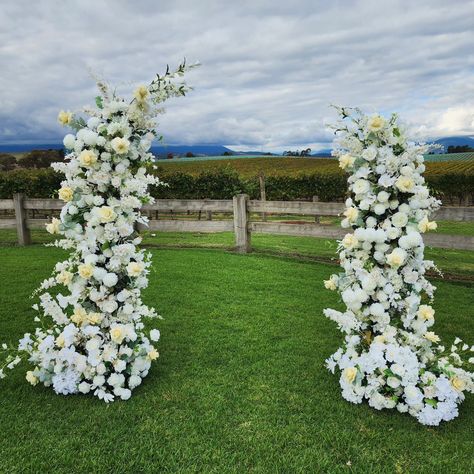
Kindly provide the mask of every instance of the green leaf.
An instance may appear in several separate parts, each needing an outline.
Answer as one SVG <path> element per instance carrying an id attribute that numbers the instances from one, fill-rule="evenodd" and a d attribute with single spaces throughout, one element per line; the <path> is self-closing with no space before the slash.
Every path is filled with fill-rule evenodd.
<path id="1" fill-rule="evenodd" d="M 98 108 L 101 109 L 103 108 L 103 98 L 100 96 L 96 96 L 95 101 Z"/>

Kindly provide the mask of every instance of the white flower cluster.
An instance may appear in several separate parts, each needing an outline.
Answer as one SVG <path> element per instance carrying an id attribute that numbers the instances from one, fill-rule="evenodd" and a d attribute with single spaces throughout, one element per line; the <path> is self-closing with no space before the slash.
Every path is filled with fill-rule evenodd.
<path id="1" fill-rule="evenodd" d="M 378 115 L 366 116 L 358 110 L 340 108 L 341 121 L 336 125 L 337 154 L 341 168 L 351 173 L 348 180 L 351 197 L 347 199 L 342 227 L 353 230 L 340 241 L 340 260 L 344 273 L 332 275 L 325 283 L 326 288 L 339 291 L 346 308 L 343 312 L 330 309 L 325 309 L 325 315 L 337 323 L 341 331 L 346 334 L 343 346 L 326 361 L 330 371 L 340 370 L 340 384 L 344 398 L 354 403 L 361 403 L 364 398 L 375 409 L 396 408 L 401 412 L 407 412 L 426 425 L 435 425 L 452 419 L 458 415 L 458 405 L 464 398 L 464 392 L 474 392 L 474 374 L 472 370 L 474 346 L 470 347 L 457 338 L 448 351 L 440 343 L 439 337 L 429 329 L 434 325 L 434 309 L 428 304 L 433 297 L 434 288 L 425 277 L 426 270 L 434 267 L 433 262 L 424 260 L 424 245 L 421 233 L 436 229 L 436 223 L 429 220 L 430 213 L 441 204 L 430 195 L 422 175 L 424 171 L 423 154 L 426 148 L 408 142 L 395 114 L 389 120 Z M 466 364 L 471 364 L 471 369 L 467 371 Z"/>
<path id="2" fill-rule="evenodd" d="M 160 184 L 159 178 L 147 173 L 147 166 L 153 162 L 153 156 L 149 151 L 155 132 L 154 118 L 160 110 L 157 105 L 169 97 L 185 95 L 188 89 L 184 83 L 175 81 L 189 68 L 183 63 L 176 71 L 158 77 L 147 86 L 139 86 L 134 93 L 134 99 L 128 103 L 110 92 L 105 82 L 98 82 L 101 95 L 96 98 L 97 109 L 88 112 L 91 116 L 87 122 L 69 112 L 61 111 L 57 119 L 64 125 L 70 125 L 77 133 L 65 135 L 64 144 L 69 151 L 65 163 L 54 163 L 53 168 L 66 176 L 58 195 L 65 203 L 59 219 L 54 218 L 47 226 L 48 232 L 65 236 L 54 245 L 73 251 L 68 259 L 56 265 L 53 276 L 43 282 L 40 288 L 40 304 L 33 307 L 40 313 L 36 320 L 43 322 L 33 335 L 27 333 L 19 344 L 17 354 L 10 353 L 3 369 L 11 368 L 21 360 L 20 355 L 24 353 L 34 368 L 27 373 L 27 380 L 34 385 L 40 382 L 53 388 L 57 394 L 92 393 L 107 403 L 117 397 L 126 400 L 147 374 L 158 353 L 152 343 L 159 340 L 160 334 L 156 328 L 145 335 L 143 318 L 157 316 L 154 310 L 144 305 L 141 299 L 141 290 L 147 286 L 151 256 L 136 247 L 142 241 L 135 229 L 138 223 L 146 224 L 146 217 L 141 215 L 141 205 L 152 202 L 148 186 Z M 46 291 L 57 286 L 54 295 Z"/>

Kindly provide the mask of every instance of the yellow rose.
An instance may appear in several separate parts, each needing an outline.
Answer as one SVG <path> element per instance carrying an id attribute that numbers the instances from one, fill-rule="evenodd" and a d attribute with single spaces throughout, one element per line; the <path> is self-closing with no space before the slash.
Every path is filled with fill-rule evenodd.
<path id="1" fill-rule="evenodd" d="M 39 379 L 34 375 L 33 371 L 28 371 L 26 374 L 26 379 L 31 385 L 36 386 L 39 381 Z"/>
<path id="2" fill-rule="evenodd" d="M 61 110 L 58 115 L 58 122 L 64 126 L 65 126 L 71 123 L 73 116 L 73 114 L 69 111 L 67 111 Z"/>
<path id="3" fill-rule="evenodd" d="M 426 320 L 430 320 L 434 318 L 435 311 L 431 306 L 427 305 L 420 305 L 419 309 L 417 313 L 418 317 L 421 319 Z"/>
<path id="4" fill-rule="evenodd" d="M 351 249 L 355 248 L 358 244 L 359 243 L 358 239 L 353 235 L 355 234 L 346 234 L 346 235 L 341 242 L 344 248 Z"/>
<path id="5" fill-rule="evenodd" d="M 356 378 L 358 370 L 354 367 L 346 367 L 343 372 L 343 376 L 344 378 L 347 382 L 352 384 Z"/>
<path id="6" fill-rule="evenodd" d="M 46 229 L 48 233 L 53 234 L 58 234 L 60 230 L 60 220 L 56 218 L 53 218 L 51 222 L 51 223 L 46 224 Z"/>
<path id="7" fill-rule="evenodd" d="M 383 335 L 378 335 L 375 337 L 374 338 L 374 342 L 381 343 L 385 343 L 386 339 L 385 335 L 381 334 Z"/>
<path id="8" fill-rule="evenodd" d="M 62 333 L 56 338 L 55 342 L 57 346 L 63 348 L 65 344 L 65 340 L 63 335 Z"/>
<path id="9" fill-rule="evenodd" d="M 87 313 L 85 309 L 81 307 L 76 307 L 73 314 L 70 319 L 73 322 L 77 325 L 81 325 L 85 320 L 87 317 Z"/>
<path id="10" fill-rule="evenodd" d="M 378 115 L 374 115 L 376 116 L 371 117 L 368 122 L 368 129 L 373 132 L 376 132 L 380 130 L 384 127 L 385 123 L 385 119 Z"/>
<path id="11" fill-rule="evenodd" d="M 99 213 L 100 221 L 103 223 L 107 223 L 112 221 L 116 218 L 116 214 L 112 208 L 108 206 L 103 206 L 99 209 Z"/>
<path id="12" fill-rule="evenodd" d="M 146 86 L 142 85 L 141 85 L 134 90 L 134 96 L 138 102 L 144 102 L 148 96 L 149 94 L 148 88 Z"/>
<path id="13" fill-rule="evenodd" d="M 149 359 L 150 360 L 152 361 L 157 359 L 159 356 L 159 354 L 157 350 L 153 348 L 153 349 L 150 350 L 147 355 Z"/>
<path id="14" fill-rule="evenodd" d="M 348 154 L 344 154 L 339 157 L 339 167 L 344 170 L 345 169 L 353 165 L 355 161 L 355 157 L 352 156 Z"/>
<path id="15" fill-rule="evenodd" d="M 440 339 L 438 335 L 431 331 L 429 331 L 425 333 L 424 338 L 434 343 L 436 343 L 440 341 Z"/>
<path id="16" fill-rule="evenodd" d="M 87 315 L 87 319 L 89 323 L 93 325 L 98 324 L 102 321 L 102 314 L 100 313 L 92 312 Z"/>
<path id="17" fill-rule="evenodd" d="M 66 271 L 61 271 L 56 277 L 56 279 L 57 283 L 62 284 L 67 286 L 68 285 L 71 283 L 73 276 L 74 275 L 70 272 Z"/>
<path id="18" fill-rule="evenodd" d="M 91 278 L 93 274 L 94 268 L 92 264 L 80 264 L 78 267 L 78 272 L 81 277 L 85 279 L 87 279 Z"/>
<path id="19" fill-rule="evenodd" d="M 63 187 L 59 190 L 58 194 L 60 199 L 66 202 L 70 202 L 73 198 L 73 196 L 74 192 L 73 192 L 72 188 L 68 187 Z"/>
<path id="20" fill-rule="evenodd" d="M 359 213 L 358 209 L 354 207 L 350 207 L 346 209 L 343 214 L 351 223 L 356 221 L 358 217 Z"/>
<path id="21" fill-rule="evenodd" d="M 437 223 L 434 221 L 429 221 L 427 217 L 424 217 L 418 224 L 418 228 L 420 232 L 424 233 L 430 230 L 436 230 L 437 228 Z"/>
<path id="22" fill-rule="evenodd" d="M 110 334 L 112 341 L 113 341 L 118 344 L 121 344 L 125 336 L 125 333 L 123 329 L 120 325 L 119 325 L 112 327 L 110 330 Z"/>
<path id="23" fill-rule="evenodd" d="M 338 280 L 339 280 L 338 276 L 334 274 L 330 276 L 329 280 L 325 280 L 324 282 L 325 288 L 333 291 L 337 289 Z"/>
<path id="24" fill-rule="evenodd" d="M 118 137 L 116 137 L 111 141 L 111 145 L 114 151 L 118 154 L 125 154 L 129 151 L 130 142 L 126 139 Z"/>
<path id="25" fill-rule="evenodd" d="M 97 161 L 97 156 L 93 151 L 89 150 L 84 150 L 79 154 L 79 159 L 81 166 L 86 167 L 90 167 L 94 165 Z"/>
<path id="26" fill-rule="evenodd" d="M 461 392 L 465 390 L 466 386 L 466 382 L 462 379 L 456 376 L 454 376 L 454 377 L 450 379 L 450 382 L 453 387 L 456 391 Z"/>
<path id="27" fill-rule="evenodd" d="M 397 188 L 401 191 L 406 193 L 412 191 L 415 185 L 413 179 L 408 176 L 402 175 L 397 180 L 395 184 Z"/>
<path id="28" fill-rule="evenodd" d="M 127 266 L 127 272 L 130 277 L 136 277 L 140 275 L 143 271 L 144 269 L 144 265 L 142 262 L 138 262 L 132 261 Z"/>

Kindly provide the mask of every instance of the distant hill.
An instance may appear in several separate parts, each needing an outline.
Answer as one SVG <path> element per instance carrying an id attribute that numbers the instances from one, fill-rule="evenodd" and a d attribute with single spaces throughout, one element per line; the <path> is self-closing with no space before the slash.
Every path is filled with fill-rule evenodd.
<path id="1" fill-rule="evenodd" d="M 190 152 L 197 156 L 202 155 L 209 155 L 211 156 L 222 155 L 226 152 L 234 154 L 235 152 L 228 148 L 221 145 L 195 145 L 191 146 L 177 145 L 157 145 L 151 147 L 151 151 L 155 156 L 162 157 L 166 157 L 170 152 L 174 155 L 184 155 L 189 152 Z"/>
<path id="2" fill-rule="evenodd" d="M 56 143 L 54 144 L 16 144 L 0 145 L 0 153 L 8 153 L 6 152 L 14 153 L 19 153 L 28 152 L 32 150 L 40 150 L 59 149 L 63 149 L 64 147 L 62 143 Z"/>
<path id="3" fill-rule="evenodd" d="M 437 139 L 432 143 L 438 144 L 443 146 L 445 152 L 449 146 L 461 146 L 466 145 L 474 148 L 474 137 L 466 136 L 451 136 L 453 137 L 448 137 Z"/>

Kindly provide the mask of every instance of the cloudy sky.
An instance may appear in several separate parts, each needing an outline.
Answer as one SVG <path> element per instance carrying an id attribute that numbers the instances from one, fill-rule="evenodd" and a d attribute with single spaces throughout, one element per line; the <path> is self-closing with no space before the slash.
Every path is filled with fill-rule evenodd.
<path id="1" fill-rule="evenodd" d="M 474 0 L 393 0 L 219 1 L 202 0 L 144 1 L 103 0 L 57 1 L 2 0 L 0 4 L 0 144 L 29 142 L 50 143 L 60 141 L 63 131 L 56 123 L 57 112 L 60 108 L 75 110 L 93 102 L 95 92 L 89 69 L 105 77 L 124 91 L 149 80 L 168 63 L 174 66 L 185 56 L 191 61 L 199 60 L 203 66 L 189 73 L 188 82 L 196 88 L 188 97 L 172 100 L 160 120 L 160 128 L 168 144 L 218 143 L 241 149 L 277 151 L 297 147 L 327 148 L 332 139 L 324 125 L 335 118 L 329 104 L 358 106 L 368 111 L 399 112 L 420 138 L 474 134 Z"/>

